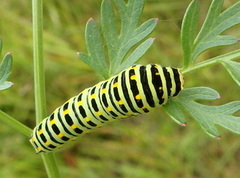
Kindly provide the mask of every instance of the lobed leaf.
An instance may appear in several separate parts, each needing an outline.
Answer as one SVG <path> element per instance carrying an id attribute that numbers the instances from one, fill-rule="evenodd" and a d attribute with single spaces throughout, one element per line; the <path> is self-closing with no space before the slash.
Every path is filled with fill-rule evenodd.
<path id="1" fill-rule="evenodd" d="M 219 125 L 235 133 L 240 134 L 240 117 L 232 115 L 240 110 L 240 101 L 237 101 L 222 105 L 218 106 L 209 106 L 198 103 L 196 100 L 212 100 L 220 98 L 219 94 L 214 90 L 206 87 L 198 87 L 196 88 L 192 88 L 186 89 L 181 92 L 177 98 L 173 98 L 171 102 L 175 102 L 174 106 L 178 105 L 188 113 L 191 117 L 195 119 L 206 132 L 210 135 L 216 138 L 220 138 L 220 134 L 215 125 Z M 177 121 L 179 118 L 174 111 L 174 114 L 170 113 L 171 117 L 174 117 Z M 181 110 L 179 106 L 177 111 Z"/>
<path id="2" fill-rule="evenodd" d="M 207 16 L 201 29 L 194 43 L 194 49 L 192 55 L 192 59 L 194 60 L 199 54 L 208 49 L 219 46 L 229 45 L 236 44 L 238 41 L 238 37 L 234 36 L 219 36 L 221 33 L 234 26 L 240 23 L 240 16 L 239 3 L 237 3 L 220 14 L 220 10 L 221 10 L 223 4 L 223 0 L 213 0 L 209 9 Z"/>
<path id="3" fill-rule="evenodd" d="M 0 65 L 0 90 L 3 90 L 8 88 L 12 86 L 12 83 L 10 82 L 6 82 L 6 81 L 10 75 L 11 74 L 12 62 L 12 57 L 11 53 L 7 53 L 4 57 L 2 63 Z"/>
<path id="4" fill-rule="evenodd" d="M 151 19 L 147 21 L 138 27 L 137 26 L 140 16 L 141 15 L 144 3 L 144 0 L 135 1 L 133 0 L 129 0 L 128 3 L 123 2 L 125 1 L 120 0 L 121 1 L 117 0 L 114 1 L 118 9 L 121 20 L 121 29 L 120 33 L 118 37 L 118 45 L 117 47 L 113 58 L 110 58 L 110 75 L 116 74 L 116 71 L 120 71 L 121 66 L 120 68 L 122 62 L 124 62 L 124 59 L 129 51 L 130 51 L 132 47 L 138 43 L 151 33 L 156 26 L 158 20 L 155 18 L 156 19 Z M 127 67 L 131 66 L 131 65 L 135 63 L 128 63 Z M 142 56 L 140 53 L 138 56 Z M 125 62 L 123 65 L 127 64 Z M 108 34 L 107 31 L 106 34 Z M 134 59 L 133 62 L 135 62 Z"/>
<path id="5" fill-rule="evenodd" d="M 235 3 L 235 4 L 228 8 L 223 12 L 220 15 L 215 21 L 213 25 L 214 27 L 214 32 L 212 33 L 219 34 L 232 27 L 240 23 L 240 2 Z"/>
<path id="6" fill-rule="evenodd" d="M 120 36 L 122 36 L 126 41 L 127 37 L 127 36 L 131 35 L 132 32 L 136 27 L 140 18 L 143 8 L 144 4 L 144 0 L 137 0 L 139 1 L 133 0 L 128 0 L 128 1 L 127 5 L 123 0 L 114 0 L 114 2 L 116 5 L 119 11 L 119 13 L 121 20 L 121 31 Z"/>
<path id="7" fill-rule="evenodd" d="M 0 84 L 0 91 L 3 90 L 10 88 L 13 84 L 14 83 L 6 81 L 1 83 Z"/>
<path id="8" fill-rule="evenodd" d="M 108 78 L 107 66 L 106 61 L 102 39 L 100 31 L 97 26 L 96 22 L 91 18 L 87 22 L 85 34 L 87 48 L 89 54 L 87 55 L 85 55 L 81 53 L 79 53 L 79 55 L 82 60 L 93 68 L 105 78 Z"/>
<path id="9" fill-rule="evenodd" d="M 219 15 L 221 11 L 223 4 L 224 0 L 212 0 L 212 2 L 209 9 L 203 24 L 201 29 L 197 37 L 196 36 L 196 41 L 200 41 L 210 32 L 213 27 L 213 25 L 215 21 Z"/>
<path id="10" fill-rule="evenodd" d="M 168 115 L 177 123 L 180 125 L 185 126 L 187 122 L 186 119 L 186 118 L 183 111 L 180 107 L 180 105 L 176 102 L 174 102 L 174 99 L 170 99 L 167 103 L 167 104 L 163 106 L 163 108 Z"/>
<path id="11" fill-rule="evenodd" d="M 114 0 L 115 5 L 116 5 L 121 22 L 120 30 L 118 30 L 118 24 L 116 19 L 118 19 L 115 14 L 114 7 L 111 0 L 103 0 L 101 8 L 101 30 L 99 30 L 96 23 L 92 18 L 87 22 L 85 35 L 86 39 L 88 54 L 78 53 L 82 60 L 93 68 L 105 78 L 107 78 L 112 75 L 124 67 L 128 67 L 132 65 L 141 58 L 144 53 L 148 50 L 153 40 L 147 40 L 141 43 L 140 42 L 150 34 L 156 26 L 158 19 L 154 18 L 149 20 L 142 24 L 138 28 L 138 23 L 141 15 L 144 3 L 144 0 L 129 0 L 126 2 L 123 0 Z M 105 48 L 103 41 L 107 43 Z M 111 67 L 108 71 L 108 64 Z M 138 44 L 140 43 L 138 46 L 134 46 Z M 131 49 L 134 47 L 135 50 Z"/>
<path id="12" fill-rule="evenodd" d="M 184 66 L 189 66 L 189 65 L 191 62 L 191 54 L 193 46 L 196 30 L 198 21 L 200 6 L 198 1 L 197 0 L 193 0 L 188 7 L 185 13 L 182 24 L 181 35 L 181 41 L 183 50 L 184 58 Z"/>
<path id="13" fill-rule="evenodd" d="M 233 61 L 229 60 L 222 60 L 220 61 L 221 63 L 226 69 L 237 84 L 240 86 L 240 63 L 238 62 Z"/>
<path id="14" fill-rule="evenodd" d="M 148 39 L 139 45 L 131 54 L 120 66 L 117 70 L 116 69 L 114 74 L 116 74 L 125 69 L 129 67 L 129 64 L 133 64 L 137 62 L 146 52 L 150 47 L 152 44 L 154 40 L 154 38 L 149 38 L 151 39 Z"/>
<path id="15" fill-rule="evenodd" d="M 131 48 L 142 40 L 151 33 L 156 26 L 158 21 L 157 19 L 151 19 L 144 23 L 134 31 L 133 32 L 126 42 L 119 46 L 119 51 L 118 62 L 119 60 L 118 67 L 120 63 L 124 61 L 124 58 Z M 127 68 L 128 67 L 135 63 L 128 63 L 128 64 Z M 146 52 L 148 48 L 145 50 L 144 51 Z M 125 64 L 127 63 L 125 62 L 124 62 Z M 134 62 L 136 62 L 135 60 Z"/>
<path id="16" fill-rule="evenodd" d="M 134 31 L 133 31 L 131 35 L 126 42 L 126 43 L 123 44 L 123 47 L 120 52 L 121 56 L 120 57 L 122 60 L 124 57 L 131 48 L 142 40 L 151 33 L 156 26 L 158 21 L 159 20 L 154 18 L 149 20 L 144 23 Z"/>
<path id="17" fill-rule="evenodd" d="M 234 36 L 230 36 L 222 35 L 221 34 L 228 29 L 240 23 L 240 2 L 236 3 L 221 13 L 221 11 L 223 4 L 223 0 L 212 0 L 212 2 L 202 26 L 195 40 L 193 40 L 194 36 L 193 37 L 197 23 L 197 16 L 199 12 L 199 5 L 197 1 L 193 0 L 191 4 L 190 4 L 184 17 L 181 33 L 182 43 L 184 54 L 184 67 L 186 68 L 190 66 L 201 53 L 208 49 L 219 46 L 230 45 L 236 44 L 238 41 L 238 37 Z"/>
<path id="18" fill-rule="evenodd" d="M 196 46 L 194 50 L 194 53 L 192 55 L 192 59 L 196 59 L 202 52 L 208 49 L 219 46 L 230 45 L 234 44 L 238 42 L 238 38 L 235 36 L 223 35 L 221 36 L 217 36 L 209 38 L 204 41 L 203 41 Z"/>
<path id="19" fill-rule="evenodd" d="M 113 60 L 113 61 L 116 60 L 115 56 L 117 49 L 119 46 L 119 39 L 118 39 L 116 23 L 114 12 L 112 4 L 109 0 L 103 0 L 101 8 L 101 22 L 102 30 L 106 43 L 108 50 L 109 58 Z"/>

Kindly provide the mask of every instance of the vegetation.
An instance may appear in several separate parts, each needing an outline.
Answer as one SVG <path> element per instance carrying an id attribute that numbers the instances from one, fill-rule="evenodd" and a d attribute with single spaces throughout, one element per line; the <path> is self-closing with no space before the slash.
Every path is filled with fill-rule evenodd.
<path id="1" fill-rule="evenodd" d="M 121 1 L 115 1 L 114 7 L 124 12 L 120 17 L 114 16 L 111 2 L 106 0 L 102 5 L 101 22 L 104 40 L 108 51 L 107 55 L 99 30 L 99 1 L 92 1 L 86 4 L 76 0 L 72 2 L 50 0 L 43 5 L 44 15 L 43 37 L 44 48 L 42 48 L 41 33 L 41 6 L 33 0 L 33 38 L 34 44 L 32 49 L 32 30 L 30 5 L 23 1 L 13 2 L 4 2 L 0 8 L 2 13 L 0 28 L 0 33 L 3 39 L 4 48 L 0 45 L 5 55 L 0 66 L 0 89 L 11 88 L 0 93 L 1 97 L 0 104 L 1 108 L 0 119 L 6 123 L 1 126 L 1 166 L 0 177 L 7 177 L 46 177 L 46 172 L 42 164 L 41 157 L 35 154 L 27 139 L 17 131 L 29 136 L 31 131 L 26 125 L 33 129 L 36 123 L 33 118 L 37 117 L 37 122 L 70 97 L 100 80 L 99 75 L 93 75 L 92 69 L 77 59 L 76 51 L 85 51 L 89 53 L 79 53 L 80 58 L 105 78 L 136 62 L 144 53 L 144 57 L 139 63 L 159 63 L 166 66 L 183 67 L 182 71 L 185 77 L 186 88 L 198 86 L 207 86 L 187 89 L 177 98 L 173 100 L 163 108 L 179 125 L 187 123 L 187 127 L 178 127 L 168 120 L 168 116 L 163 111 L 156 111 L 150 114 L 111 124 L 81 138 L 79 142 L 55 154 L 59 170 L 62 177 L 157 177 L 175 177 L 179 176 L 190 177 L 223 177 L 236 176 L 238 172 L 239 145 L 238 140 L 239 136 L 220 128 L 223 139 L 219 142 L 206 136 L 195 122 L 185 117 L 186 111 L 200 124 L 205 131 L 216 138 L 220 138 L 220 134 L 215 124 L 219 125 L 239 134 L 239 104 L 238 100 L 240 79 L 238 59 L 240 55 L 238 50 L 239 44 L 229 47 L 221 47 L 211 50 L 206 50 L 213 47 L 236 44 L 239 34 L 236 27 L 224 32 L 229 28 L 239 24 L 239 8 L 240 4 L 225 0 L 224 7 L 225 11 L 221 14 L 223 1 L 214 0 L 206 17 L 206 10 L 209 4 L 201 3 L 201 10 L 199 2 L 195 0 L 188 6 L 189 1 L 146 1 L 142 17 L 138 23 L 141 14 L 142 0 L 135 4 L 136 11 L 128 10 Z M 54 166 L 53 154 L 43 156 L 48 175 L 58 178 L 58 172 Z M 8 82 L 11 68 L 12 55 L 4 50 L 10 50 L 14 57 L 14 61 L 10 80 L 15 84 Z M 119 38 L 117 33 L 120 24 L 115 24 L 115 19 L 123 21 Z M 46 84 L 43 76 L 42 49 L 44 53 Z M 84 50 L 85 42 L 83 37 L 86 19 L 91 19 L 87 22 L 86 31 L 86 48 Z M 199 103 L 194 100 L 202 99 L 211 100 L 219 98 L 217 101 Z M 153 37 L 141 42 L 155 28 L 151 36 L 156 38 L 153 44 Z M 45 108 L 45 95 L 44 84 L 46 85 L 47 105 L 47 112 Z M 203 24 L 197 34 L 199 17 Z M 158 26 L 156 19 L 146 20 L 156 16 L 159 20 Z M 126 39 L 132 38 L 131 43 L 126 43 Z M 35 95 L 32 89 L 35 80 Z M 103 70 L 110 64 L 109 71 Z M 36 101 L 36 110 L 34 106 L 34 96 Z M 138 47 L 133 46 L 141 41 Z M 218 94 L 215 89 L 221 94 L 221 100 Z M 107 58 L 106 63 L 100 62 Z M 32 61 L 34 53 L 34 68 Z M 95 62 L 92 57 L 100 61 Z M 183 43 L 181 48 L 180 37 Z M 228 76 L 225 69 L 231 74 Z M 134 20 L 129 23 L 129 18 Z M 183 60 L 178 58 L 183 55 Z M 35 75 L 33 78 L 33 67 Z M 187 6 L 187 11 L 184 15 Z"/>

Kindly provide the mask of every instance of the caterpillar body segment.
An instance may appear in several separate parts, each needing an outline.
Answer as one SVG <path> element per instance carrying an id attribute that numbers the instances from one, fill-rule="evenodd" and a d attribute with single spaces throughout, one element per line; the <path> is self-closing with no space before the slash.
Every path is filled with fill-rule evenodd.
<path id="1" fill-rule="evenodd" d="M 86 89 L 76 96 L 71 98 L 61 106 L 56 109 L 50 116 L 46 118 L 38 125 L 34 129 L 30 141 L 37 153 L 53 151 L 63 146 L 67 142 L 76 138 L 81 135 L 89 132 L 96 128 L 103 126 L 107 122 L 129 117 L 148 112 L 158 106 L 165 104 L 168 100 L 169 97 L 177 96 L 179 92 L 183 89 L 183 77 L 178 68 L 162 67 L 156 64 L 149 64 L 147 65 L 135 65 L 123 71 L 107 80 L 100 82 L 94 86 Z"/>

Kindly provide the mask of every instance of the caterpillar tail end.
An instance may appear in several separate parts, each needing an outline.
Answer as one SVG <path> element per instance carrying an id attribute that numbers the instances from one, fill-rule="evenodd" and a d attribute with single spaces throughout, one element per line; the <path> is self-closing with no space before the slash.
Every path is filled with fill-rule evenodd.
<path id="1" fill-rule="evenodd" d="M 31 138 L 29 140 L 30 144 L 31 143 L 35 150 L 36 154 L 38 154 L 42 152 L 44 152 L 41 148 L 37 146 L 36 142 L 33 140 L 35 140 L 33 136 L 31 136 Z"/>

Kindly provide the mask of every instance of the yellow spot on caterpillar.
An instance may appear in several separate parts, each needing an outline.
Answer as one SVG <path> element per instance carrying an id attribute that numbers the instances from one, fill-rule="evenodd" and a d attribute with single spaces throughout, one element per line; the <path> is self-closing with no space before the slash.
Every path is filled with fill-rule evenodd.
<path id="1" fill-rule="evenodd" d="M 125 103 L 121 100 L 119 100 L 118 103 L 119 105 L 123 105 Z"/>
<path id="2" fill-rule="evenodd" d="M 99 86 L 101 83 L 100 82 L 95 85 L 95 86 Z"/>
<path id="3" fill-rule="evenodd" d="M 133 115 L 134 113 L 130 111 L 128 111 L 127 114 L 129 115 Z"/>
<path id="4" fill-rule="evenodd" d="M 46 145 L 50 145 L 51 143 L 47 141 L 48 142 L 43 143 Z"/>
<path id="5" fill-rule="evenodd" d="M 144 106 L 140 109 L 146 109 L 146 107 Z"/>
<path id="6" fill-rule="evenodd" d="M 139 94 L 135 96 L 135 99 L 140 100 L 141 98 L 141 96 Z"/>
<path id="7" fill-rule="evenodd" d="M 74 124 L 70 127 L 73 129 L 77 128 L 77 125 Z"/>
<path id="8" fill-rule="evenodd" d="M 108 106 L 110 107 L 107 107 L 108 112 L 109 111 L 112 111 L 112 107 Z"/>
<path id="9" fill-rule="evenodd" d="M 68 140 L 70 141 L 75 141 L 76 139 L 77 138 L 73 137 Z"/>
<path id="10" fill-rule="evenodd" d="M 160 87 L 159 86 L 159 90 L 162 90 L 164 88 Z"/>
<path id="11" fill-rule="evenodd" d="M 39 151 L 42 151 L 42 148 L 39 147 L 35 148 Z"/>
<path id="12" fill-rule="evenodd" d="M 155 73 L 155 75 L 160 75 L 160 73 Z"/>
<path id="13" fill-rule="evenodd" d="M 55 119 L 54 119 L 50 121 L 51 126 L 52 125 L 55 124 Z"/>
<path id="14" fill-rule="evenodd" d="M 132 80 L 136 80 L 136 75 L 133 75 L 129 78 Z"/>
<path id="15" fill-rule="evenodd" d="M 86 134 L 90 132 L 88 131 L 83 131 L 82 134 Z"/>
<path id="16" fill-rule="evenodd" d="M 87 122 L 91 120 L 89 117 L 84 118 L 85 121 Z"/>
<path id="17" fill-rule="evenodd" d="M 106 87 L 105 89 L 104 87 L 102 90 L 102 93 L 106 93 L 107 91 Z"/>
<path id="18" fill-rule="evenodd" d="M 82 101 L 78 101 L 77 105 L 78 103 L 78 106 L 82 106 L 83 104 L 83 102 Z"/>
<path id="19" fill-rule="evenodd" d="M 90 97 L 92 98 L 90 99 L 95 99 L 96 98 L 96 94 L 92 94 Z"/>
<path id="20" fill-rule="evenodd" d="M 67 109 L 62 112 L 64 112 L 64 116 L 65 115 L 69 114 L 69 110 Z"/>
<path id="21" fill-rule="evenodd" d="M 61 133 L 60 132 L 57 136 L 60 138 L 62 138 L 64 135 Z"/>
<path id="22" fill-rule="evenodd" d="M 118 82 L 117 82 L 113 84 L 113 87 L 118 87 Z"/>
<path id="23" fill-rule="evenodd" d="M 138 66 L 134 66 L 130 69 L 136 69 L 137 67 Z"/>
<path id="24" fill-rule="evenodd" d="M 43 132 L 42 128 L 41 130 L 38 131 L 38 134 L 42 134 Z"/>
<path id="25" fill-rule="evenodd" d="M 58 149 L 62 148 L 62 146 L 57 146 L 56 149 Z"/>
<path id="26" fill-rule="evenodd" d="M 99 111 L 97 113 L 99 116 L 103 114 L 101 113 L 103 112 Z"/>

